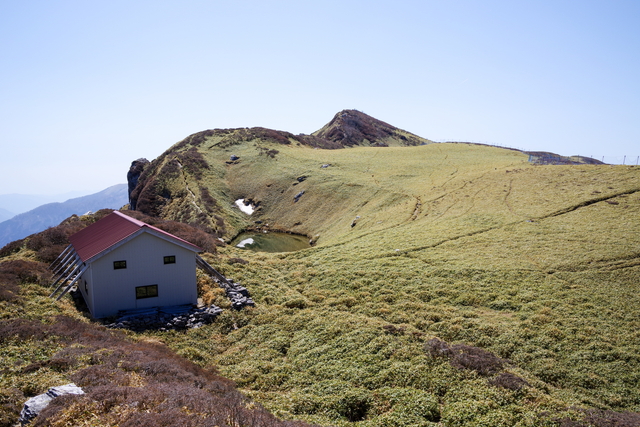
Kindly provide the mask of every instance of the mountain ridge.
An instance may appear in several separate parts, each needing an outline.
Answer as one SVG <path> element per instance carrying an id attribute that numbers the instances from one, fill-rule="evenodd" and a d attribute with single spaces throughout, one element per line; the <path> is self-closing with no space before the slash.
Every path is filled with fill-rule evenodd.
<path id="1" fill-rule="evenodd" d="M 324 149 L 326 158 L 335 157 L 335 151 L 344 153 L 336 156 L 352 156 L 351 150 L 370 148 L 389 150 L 422 147 L 444 147 L 455 143 L 462 150 L 470 150 L 474 147 L 486 147 L 486 152 L 499 153 L 510 152 L 522 156 L 522 160 L 531 164 L 566 164 L 602 163 L 592 159 L 568 158 L 549 153 L 535 152 L 526 152 L 480 144 L 459 142 L 449 143 L 436 143 L 403 130 L 356 110 L 341 110 L 326 125 L 309 135 L 292 133 L 259 127 L 226 129 L 211 129 L 192 134 L 172 146 L 151 162 L 134 161 L 130 172 L 130 203 L 133 208 L 151 216 L 165 216 L 169 219 L 198 224 L 219 237 L 231 238 L 242 229 L 250 226 L 244 218 L 229 210 L 227 200 L 232 192 L 236 198 L 246 198 L 264 207 L 281 205 L 281 201 L 276 200 L 276 192 L 264 188 L 247 191 L 247 184 L 241 184 L 241 188 L 235 188 L 242 179 L 231 178 L 233 171 L 266 168 L 259 174 L 273 174 L 271 160 L 278 162 L 286 150 L 288 155 L 298 156 L 291 150 L 298 148 Z M 281 224 L 281 229 L 307 235 L 317 233 L 303 227 L 293 228 L 288 224 Z M 280 195 L 292 190 L 282 181 L 279 185 Z M 211 181 L 214 175 L 220 184 L 226 183 L 224 189 Z M 301 168 L 298 176 L 304 176 L 313 170 L 307 167 L 305 173 Z M 291 215 L 282 211 L 280 219 Z M 420 166 L 413 164 L 407 167 L 415 168 Z M 256 164 L 246 163 L 249 158 Z M 266 212 L 263 208 L 256 215 Z"/>
<path id="2" fill-rule="evenodd" d="M 16 215 L 15 213 L 6 209 L 2 208 L 0 208 L 0 223 L 13 217 Z"/>
<path id="3" fill-rule="evenodd" d="M 103 208 L 119 208 L 128 203 L 126 184 L 117 184 L 94 194 L 70 199 L 63 202 L 54 202 L 41 205 L 29 211 L 17 215 L 0 223 L 0 247 L 34 233 L 44 230 L 48 227 L 57 225 L 63 220 L 74 214 L 79 215 L 91 211 L 96 211 Z"/>
<path id="4" fill-rule="evenodd" d="M 291 132 L 260 127 L 251 127 L 222 129 L 218 128 L 205 130 L 190 135 L 174 145 L 169 149 L 178 149 L 188 146 L 200 146 L 209 138 L 218 139 L 217 146 L 227 147 L 251 140 L 260 140 L 284 145 L 299 144 L 315 148 L 328 149 L 338 149 L 359 146 L 409 146 L 427 144 L 433 142 L 374 118 L 357 110 L 342 110 L 334 116 L 332 120 L 320 129 L 310 134 L 300 134 L 296 135 Z"/>
<path id="5" fill-rule="evenodd" d="M 45 204 L 59 202 L 63 202 L 72 198 L 80 197 L 87 194 L 87 192 L 75 191 L 72 191 L 61 194 L 48 195 L 38 194 L 23 194 L 19 193 L 1 194 L 0 197 L 0 207 L 14 214 L 12 216 L 25 212 Z"/>
<path id="6" fill-rule="evenodd" d="M 634 166 L 536 164 L 526 152 L 471 143 L 438 143 L 409 146 L 372 146 L 369 140 L 351 147 L 339 132 L 333 140 L 316 136 L 310 139 L 264 128 L 201 131 L 182 140 L 149 163 L 140 158 L 131 165 L 132 198 L 136 203 L 132 216 L 148 212 L 161 219 L 190 223 L 208 231 L 213 253 L 203 255 L 221 274 L 239 281 L 250 291 L 257 307 L 240 311 L 225 310 L 215 322 L 187 334 L 139 333 L 132 338 L 157 342 L 203 367 L 214 368 L 237 384 L 241 391 L 283 418 L 346 427 L 357 423 L 373 427 L 396 425 L 595 427 L 638 425 L 640 394 L 637 385 L 640 372 L 639 296 L 640 170 Z M 73 371 L 58 372 L 62 355 L 77 354 L 71 345 L 45 362 L 23 350 L 40 342 L 21 342 L 20 361 L 6 367 L 21 394 L 33 391 L 33 369 L 43 390 L 50 370 L 74 380 Z M 251 252 L 226 243 L 241 230 L 263 233 L 283 231 L 307 236 L 314 244 L 306 250 L 276 253 Z M 55 324 L 48 316 L 64 304 L 77 317 L 83 316 L 68 297 L 56 303 L 46 298 L 50 291 L 44 282 L 10 288 L 8 298 L 24 294 L 24 309 L 10 306 L 1 315 L 19 319 L 30 315 Z M 46 261 L 57 256 L 65 244 L 56 241 L 58 248 L 39 247 L 59 234 L 50 229 L 4 249 L 3 271 L 22 272 L 19 258 Z M 199 280 L 200 297 L 207 303 L 230 309 L 229 302 L 213 281 Z M 71 218 L 57 230 L 67 232 L 105 213 Z M 122 410 L 102 394 L 94 402 L 111 415 Z M 148 415 L 149 407 L 138 405 L 126 408 L 139 418 Z M 240 198 L 253 208 L 250 216 L 234 204 Z M 145 390 L 137 380 L 125 383 L 132 391 Z M 330 144 L 337 149 L 320 149 L 317 144 Z M 60 411 L 68 417 L 77 406 Z M 333 123 L 345 132 L 347 124 Z M 350 133 L 357 140 L 358 125 Z"/>

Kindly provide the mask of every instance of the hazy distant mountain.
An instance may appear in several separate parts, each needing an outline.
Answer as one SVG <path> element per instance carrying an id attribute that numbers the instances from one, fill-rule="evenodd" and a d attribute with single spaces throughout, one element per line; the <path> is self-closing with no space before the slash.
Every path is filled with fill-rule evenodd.
<path id="1" fill-rule="evenodd" d="M 10 217 L 1 219 L 3 221 L 16 215 L 28 211 L 45 204 L 56 202 L 62 202 L 70 199 L 80 197 L 87 192 L 72 191 L 67 193 L 54 195 L 44 195 L 22 194 L 12 193 L 14 194 L 4 194 L 0 195 L 0 208 L 8 211 L 13 214 Z"/>
<path id="2" fill-rule="evenodd" d="M 11 218 L 16 215 L 15 213 L 8 210 L 0 207 L 0 222 L 4 221 Z"/>
<path id="3" fill-rule="evenodd" d="M 29 211 L 15 216 L 8 220 L 0 222 L 0 248 L 12 241 L 20 239 L 37 232 L 42 231 L 51 226 L 57 225 L 63 220 L 74 214 L 79 215 L 105 208 L 117 209 L 128 203 L 127 184 L 118 184 L 94 194 L 71 199 L 61 203 L 57 202 L 45 204 Z"/>

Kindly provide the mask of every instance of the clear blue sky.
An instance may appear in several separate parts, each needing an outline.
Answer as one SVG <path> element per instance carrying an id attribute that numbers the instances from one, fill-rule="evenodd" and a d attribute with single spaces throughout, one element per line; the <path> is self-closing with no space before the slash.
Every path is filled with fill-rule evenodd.
<path id="1" fill-rule="evenodd" d="M 342 109 L 355 108 L 398 127 L 430 139 L 472 141 L 570 155 L 579 154 L 612 160 L 640 156 L 640 1 L 544 1 L 430 0 L 412 1 L 242 1 L 119 1 L 0 0 L 0 144 L 1 193 L 62 193 L 74 190 L 93 192 L 124 181 L 131 161 L 140 157 L 152 159 L 189 134 L 206 129 L 259 126 L 308 134 L 320 128 Z"/>

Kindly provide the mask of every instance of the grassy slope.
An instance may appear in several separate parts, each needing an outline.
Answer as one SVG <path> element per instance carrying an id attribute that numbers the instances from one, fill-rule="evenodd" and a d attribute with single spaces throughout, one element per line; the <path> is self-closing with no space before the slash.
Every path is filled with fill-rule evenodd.
<path id="1" fill-rule="evenodd" d="M 259 218 L 273 227 L 296 231 L 318 239 L 316 248 L 289 254 L 255 254 L 228 247 L 214 265 L 251 288 L 259 307 L 252 311 L 226 314 L 216 326 L 165 338 L 173 347 L 206 365 L 219 365 L 222 371 L 277 414 L 327 424 L 341 424 L 361 416 L 353 408 L 364 408 L 362 425 L 420 424 L 439 419 L 445 425 L 532 425 L 545 423 L 534 415 L 547 410 L 553 412 L 573 405 L 639 412 L 640 342 L 637 285 L 639 277 L 638 247 L 640 232 L 640 169 L 620 166 L 531 166 L 520 152 L 463 144 L 435 144 L 416 147 L 319 150 L 254 141 L 221 149 L 212 141 L 199 147 L 216 176 L 202 180 L 223 206 L 242 196 L 261 203 L 261 209 L 249 219 L 235 212 L 236 231 Z M 489 386 L 485 377 L 452 368 L 446 361 L 426 356 L 423 346 L 430 337 L 482 347 L 512 361 L 508 370 L 526 379 L 532 387 L 517 392 Z M 439 414 L 422 413 L 410 401 L 437 401 Z M 225 256 L 246 258 L 249 265 L 224 263 Z M 258 146 L 279 151 L 274 158 L 262 154 Z M 232 153 L 241 157 L 237 165 L 224 164 Z M 303 189 L 305 193 L 296 204 L 292 198 Z M 304 182 L 294 185 L 298 176 L 308 176 Z"/>
<path id="2" fill-rule="evenodd" d="M 48 297 L 52 275 L 41 257 L 49 254 L 41 244 L 55 242 L 109 213 L 103 212 L 68 220 L 58 226 L 2 248 L 0 259 L 0 427 L 15 426 L 23 405 L 28 398 L 46 392 L 49 388 L 73 382 L 84 389 L 84 395 L 56 399 L 29 425 L 62 427 L 79 426 L 199 426 L 246 426 L 250 425 L 292 427 L 306 427 L 306 423 L 279 420 L 239 392 L 231 381 L 218 375 L 214 370 L 201 368 L 172 351 L 160 342 L 130 332 L 109 330 L 90 320 L 88 314 L 77 307 L 69 296 L 58 302 Z M 195 230 L 183 225 L 178 234 Z M 176 227 L 176 223 L 161 223 L 160 227 Z"/>
<path id="3" fill-rule="evenodd" d="M 203 366 L 217 368 L 276 415 L 328 425 L 346 425 L 353 419 L 363 426 L 422 425 L 470 426 L 557 425 L 550 419 L 570 415 L 577 420 L 584 414 L 566 409 L 573 406 L 621 411 L 640 411 L 640 331 L 637 287 L 640 277 L 638 254 L 640 235 L 640 168 L 617 166 L 531 166 L 522 153 L 477 145 L 455 144 L 379 148 L 359 147 L 342 150 L 316 150 L 294 144 L 287 146 L 256 140 L 230 144 L 216 136 L 197 146 L 210 167 L 197 179 L 187 167 L 162 184 L 183 198 L 172 200 L 163 208 L 163 215 L 187 220 L 192 211 L 205 210 L 200 187 L 206 187 L 217 202 L 216 213 L 226 218 L 227 239 L 259 219 L 271 227 L 296 231 L 317 239 L 317 245 L 307 250 L 281 254 L 250 253 L 229 246 L 207 259 L 224 273 L 249 287 L 258 305 L 255 309 L 224 313 L 215 324 L 185 333 L 154 334 L 178 353 Z M 497 377 L 452 367 L 446 358 L 432 358 L 424 345 L 433 337 L 483 348 L 511 361 L 503 370 L 525 379 L 531 386 L 514 391 L 489 384 Z M 20 377 L 20 352 L 26 361 L 45 360 L 58 351 L 57 343 L 15 343 L 1 348 L 4 362 L 15 364 L 7 386 L 38 393 L 49 381 L 65 382 L 69 374 L 46 369 Z M 24 287 L 25 305 L 3 305 L 2 318 L 27 317 L 47 318 L 60 312 L 36 285 Z M 232 205 L 236 198 L 248 198 L 260 203 L 260 209 L 249 218 Z M 218 291 L 207 294 L 220 306 L 229 306 Z M 240 156 L 238 164 L 226 164 L 231 153 Z M 73 307 L 65 303 L 62 310 L 72 316 Z M 296 204 L 292 198 L 302 190 L 306 192 Z M 238 256 L 251 262 L 245 265 L 234 261 Z M 278 150 L 273 158 L 265 152 Z"/>

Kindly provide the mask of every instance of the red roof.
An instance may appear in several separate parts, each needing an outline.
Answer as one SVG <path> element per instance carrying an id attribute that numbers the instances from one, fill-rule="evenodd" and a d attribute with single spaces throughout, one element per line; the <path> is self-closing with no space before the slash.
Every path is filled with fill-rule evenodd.
<path id="1" fill-rule="evenodd" d="M 167 232 L 126 215 L 118 211 L 113 212 L 89 226 L 70 236 L 69 239 L 79 257 L 84 262 L 96 256 L 136 233 L 140 231 L 147 231 L 161 238 L 172 241 L 177 244 L 185 247 L 196 252 L 202 252 L 201 248 L 186 241 Z"/>

